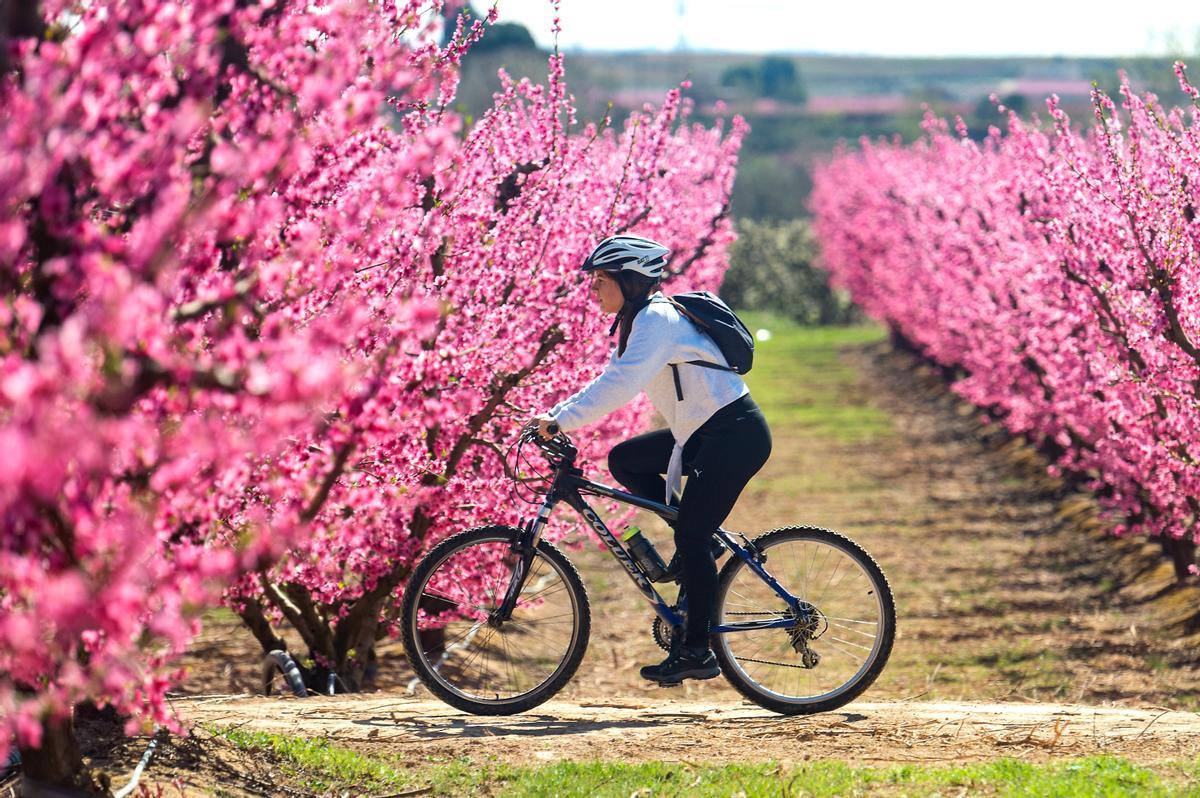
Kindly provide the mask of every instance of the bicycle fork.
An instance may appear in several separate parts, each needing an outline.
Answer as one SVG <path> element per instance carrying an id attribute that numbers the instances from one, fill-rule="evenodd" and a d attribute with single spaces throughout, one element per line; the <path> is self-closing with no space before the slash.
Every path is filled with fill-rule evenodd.
<path id="1" fill-rule="evenodd" d="M 489 614 L 487 624 L 493 628 L 499 628 L 510 619 L 530 571 L 537 546 L 548 520 L 553 504 L 547 500 L 541 507 L 537 515 L 522 527 L 522 533 L 514 542 L 510 549 L 518 558 L 513 570 L 505 596 L 499 607 Z"/>

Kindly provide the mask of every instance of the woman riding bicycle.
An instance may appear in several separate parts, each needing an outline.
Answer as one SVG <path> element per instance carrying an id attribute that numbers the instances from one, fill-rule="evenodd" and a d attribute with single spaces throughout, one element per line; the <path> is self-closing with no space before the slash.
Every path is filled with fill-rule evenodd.
<path id="1" fill-rule="evenodd" d="M 617 314 L 609 335 L 620 329 L 618 344 L 603 372 L 575 394 L 534 419 L 542 436 L 549 439 L 551 423 L 567 431 L 593 423 L 644 392 L 669 427 L 639 435 L 612 448 L 608 461 L 611 474 L 633 494 L 673 504 L 683 473 L 689 477 L 679 502 L 675 532 L 676 558 L 671 561 L 680 574 L 681 592 L 686 591 L 688 610 L 685 631 L 663 663 L 641 668 L 643 678 L 668 685 L 686 679 L 710 679 L 721 673 L 708 642 L 716 598 L 718 577 L 712 546 L 713 533 L 726 520 L 743 488 L 768 460 L 772 440 L 765 420 L 741 377 L 734 372 L 689 365 L 686 361 L 701 360 L 728 366 L 716 343 L 698 330 L 658 288 L 670 251 L 652 240 L 623 234 L 604 239 L 584 261 L 581 270 L 589 273 L 603 312 Z"/>

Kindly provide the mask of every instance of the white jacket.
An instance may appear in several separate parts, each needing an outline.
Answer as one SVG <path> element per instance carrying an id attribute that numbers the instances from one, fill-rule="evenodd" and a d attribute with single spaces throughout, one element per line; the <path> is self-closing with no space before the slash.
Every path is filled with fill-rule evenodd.
<path id="1" fill-rule="evenodd" d="M 750 392 L 743 379 L 735 373 L 686 364 L 690 360 L 702 360 L 728 365 L 715 342 L 702 333 L 659 292 L 654 292 L 649 304 L 635 316 L 624 355 L 619 356 L 615 347 L 604 371 L 575 394 L 554 406 L 548 413 L 563 430 L 570 431 L 594 422 L 623 406 L 643 390 L 666 422 L 676 442 L 668 466 L 665 504 L 680 487 L 682 473 L 682 449 L 693 433 L 718 410 Z M 677 401 L 671 363 L 677 364 L 684 401 Z"/>

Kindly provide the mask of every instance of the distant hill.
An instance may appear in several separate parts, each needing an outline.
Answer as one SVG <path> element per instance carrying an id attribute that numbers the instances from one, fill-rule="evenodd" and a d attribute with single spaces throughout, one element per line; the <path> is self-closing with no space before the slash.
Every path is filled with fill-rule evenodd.
<path id="1" fill-rule="evenodd" d="M 1044 111 L 1046 96 L 1056 93 L 1072 118 L 1090 122 L 1090 92 L 1094 81 L 1111 93 L 1118 84 L 1118 71 L 1127 70 L 1136 89 L 1155 91 L 1169 106 L 1185 102 L 1172 70 L 1173 58 L 894 58 L 812 55 L 774 56 L 700 52 L 650 53 L 577 53 L 567 53 L 568 86 L 576 97 L 582 119 L 601 119 L 611 102 L 616 116 L 660 102 L 664 93 L 687 78 L 700 120 L 740 112 L 753 128 L 745 144 L 734 200 L 735 215 L 763 219 L 784 219 L 804 215 L 810 162 L 831 151 L 838 142 L 896 134 L 909 141 L 919 135 L 923 103 L 942 115 L 961 115 L 976 135 L 984 135 L 988 125 L 1003 123 L 988 97 L 995 93 L 1008 106 L 1022 113 Z M 488 106 L 498 85 L 495 71 L 503 65 L 513 76 L 544 80 L 547 54 L 527 46 L 501 48 L 469 54 L 465 61 L 459 109 L 476 115 Z M 1200 75 L 1200 58 L 1193 59 Z"/>

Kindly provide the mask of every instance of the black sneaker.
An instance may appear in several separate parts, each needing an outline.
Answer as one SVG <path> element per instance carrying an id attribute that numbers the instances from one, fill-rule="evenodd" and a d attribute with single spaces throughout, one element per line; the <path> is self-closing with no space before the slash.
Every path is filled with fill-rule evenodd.
<path id="1" fill-rule="evenodd" d="M 714 653 L 708 647 L 690 647 L 682 645 L 672 651 L 662 664 L 642 667 L 639 674 L 644 678 L 664 686 L 680 684 L 684 679 L 696 679 L 701 680 L 710 679 L 720 675 L 720 668 Z"/>

